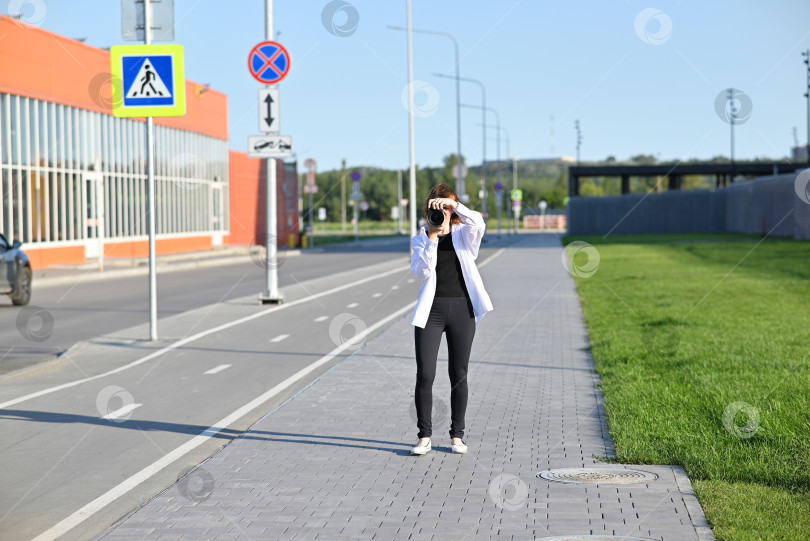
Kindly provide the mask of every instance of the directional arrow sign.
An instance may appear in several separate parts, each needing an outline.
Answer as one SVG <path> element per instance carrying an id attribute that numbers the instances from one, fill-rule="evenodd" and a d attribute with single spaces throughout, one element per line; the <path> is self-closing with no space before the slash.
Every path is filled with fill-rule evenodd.
<path id="1" fill-rule="evenodd" d="M 260 132 L 278 133 L 280 130 L 280 123 L 279 90 L 277 87 L 261 88 L 258 93 L 259 127 Z"/>
<path id="2" fill-rule="evenodd" d="M 292 145 L 291 136 L 271 135 L 264 136 L 248 136 L 248 156 L 258 158 L 283 158 L 292 156 Z"/>

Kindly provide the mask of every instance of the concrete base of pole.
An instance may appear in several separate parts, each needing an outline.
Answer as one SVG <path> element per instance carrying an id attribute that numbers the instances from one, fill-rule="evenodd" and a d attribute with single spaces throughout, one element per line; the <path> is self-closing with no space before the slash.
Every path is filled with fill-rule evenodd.
<path id="1" fill-rule="evenodd" d="M 279 292 L 278 296 L 274 297 L 265 292 L 258 297 L 261 305 L 270 304 L 282 304 L 285 299 L 283 292 Z"/>

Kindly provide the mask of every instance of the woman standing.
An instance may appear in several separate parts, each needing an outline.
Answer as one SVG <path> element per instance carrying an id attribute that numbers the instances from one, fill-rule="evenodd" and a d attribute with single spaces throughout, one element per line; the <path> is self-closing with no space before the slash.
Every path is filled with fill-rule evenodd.
<path id="1" fill-rule="evenodd" d="M 446 333 L 449 358 L 449 372 L 451 384 L 451 424 L 450 428 L 451 448 L 453 453 L 467 453 L 467 446 L 463 440 L 468 393 L 467 380 L 468 363 L 477 322 L 493 307 L 474 262 L 478 255 L 480 243 L 485 231 L 485 223 L 481 214 L 460 203 L 456 194 L 448 185 L 441 183 L 432 189 L 425 204 L 424 210 L 426 218 L 431 208 L 444 211 L 444 220 L 440 227 L 425 225 L 411 240 L 412 253 L 411 270 L 421 281 L 419 297 L 410 322 L 415 326 L 415 346 L 417 369 L 415 397 L 419 441 L 410 454 L 422 455 L 431 450 L 432 385 L 435 377 L 438 351 L 442 333 Z"/>

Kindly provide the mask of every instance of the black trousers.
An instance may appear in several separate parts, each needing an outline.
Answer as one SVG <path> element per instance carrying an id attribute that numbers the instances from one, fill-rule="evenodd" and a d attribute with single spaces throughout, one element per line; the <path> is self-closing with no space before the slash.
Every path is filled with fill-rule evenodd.
<path id="1" fill-rule="evenodd" d="M 451 422 L 449 434 L 451 438 L 463 438 L 468 395 L 467 374 L 470 354 L 476 326 L 473 308 L 469 298 L 465 297 L 435 297 L 425 328 L 415 327 L 415 348 L 417 368 L 415 395 L 418 434 L 419 438 L 432 436 L 432 409 L 433 403 L 432 388 L 436 372 L 437 359 L 442 333 L 446 333 L 449 360 L 448 368 L 451 385 Z"/>

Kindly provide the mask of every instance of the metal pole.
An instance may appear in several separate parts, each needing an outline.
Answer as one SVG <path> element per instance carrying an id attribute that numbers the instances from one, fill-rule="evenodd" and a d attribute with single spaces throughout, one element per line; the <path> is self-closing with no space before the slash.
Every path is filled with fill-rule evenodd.
<path id="1" fill-rule="evenodd" d="M 733 88 L 729 88 L 727 91 L 727 98 L 729 102 L 730 143 L 731 182 L 733 183 L 735 170 L 734 153 L 734 121 L 736 113 L 733 102 Z"/>
<path id="2" fill-rule="evenodd" d="M 462 194 L 466 193 L 464 180 L 461 174 L 461 140 L 460 87 L 460 63 L 458 42 L 452 35 L 446 32 L 420 29 L 414 29 L 409 26 L 405 28 L 394 26 L 388 26 L 389 29 L 398 30 L 405 30 L 410 34 L 414 32 L 438 35 L 447 37 L 453 41 L 454 48 L 456 81 L 457 130 L 457 157 L 456 180 L 456 191 L 460 199 L 463 199 Z M 409 45 L 409 54 L 412 54 L 412 50 Z M 412 74 L 410 80 L 412 80 Z"/>
<path id="3" fill-rule="evenodd" d="M 513 190 L 517 189 L 517 157 L 513 157 Z M 516 235 L 518 232 L 518 212 L 514 212 L 514 231 Z"/>
<path id="4" fill-rule="evenodd" d="M 346 203 L 345 184 L 346 170 L 345 172 L 346 160 L 344 159 L 342 160 L 341 179 L 341 224 L 342 222 L 341 232 L 345 232 L 346 226 Z"/>
<path id="5" fill-rule="evenodd" d="M 413 73 L 412 48 L 411 0 L 406 0 L 407 18 L 407 51 L 408 73 L 408 103 L 409 125 L 409 165 L 410 169 L 409 173 L 410 209 L 410 237 L 417 235 L 416 209 L 416 185 L 415 152 L 414 112 Z M 413 252 L 411 248 L 411 256 Z"/>
<path id="6" fill-rule="evenodd" d="M 283 301 L 278 289 L 277 262 L 277 222 L 276 209 L 277 205 L 276 196 L 277 175 L 276 166 L 276 159 L 268 158 L 266 162 L 266 206 L 265 210 L 266 222 L 266 274 L 265 278 L 266 288 L 260 299 L 261 303 L 279 303 Z M 272 0 L 265 0 L 265 40 L 273 40 L 273 15 Z"/>
<path id="7" fill-rule="evenodd" d="M 495 143 L 496 148 L 497 148 L 496 152 L 498 157 L 498 183 L 502 182 L 501 181 L 501 122 L 500 118 L 495 117 L 497 118 L 498 127 L 497 131 L 498 133 L 498 138 Z M 502 236 L 501 235 L 501 205 L 498 205 L 498 237 Z"/>
<path id="8" fill-rule="evenodd" d="M 482 190 L 482 214 L 486 221 L 487 211 L 487 194 L 486 171 L 486 113 L 487 109 L 486 102 L 486 93 L 482 84 L 482 103 L 483 139 L 482 143 L 483 147 L 481 188 Z"/>
<path id="9" fill-rule="evenodd" d="M 313 195 L 311 191 L 309 194 L 309 215 L 310 233 L 311 241 L 309 245 L 310 248 L 314 247 L 315 241 L 313 215 Z"/>
<path id="10" fill-rule="evenodd" d="M 148 201 L 148 229 L 149 279 L 150 325 L 150 340 L 154 341 L 158 339 L 157 324 L 157 297 L 156 276 L 155 215 L 156 211 L 154 177 L 154 126 L 152 117 L 147 117 L 146 143 L 147 153 L 147 179 Z M 144 0 L 144 44 L 151 45 L 152 11 L 151 0 Z"/>
<path id="11" fill-rule="evenodd" d="M 465 180 L 462 174 L 461 134 L 460 82 L 460 63 L 458 45 L 456 40 L 451 36 L 454 46 L 456 65 L 455 63 L 456 83 L 457 129 L 457 168 L 456 175 L 457 191 L 460 199 L 464 199 L 462 195 L 466 193 Z"/>
<path id="12" fill-rule="evenodd" d="M 397 181 L 398 195 L 397 206 L 398 210 L 397 214 L 398 220 L 398 226 L 397 233 L 400 234 L 402 233 L 402 212 L 403 210 L 401 202 L 402 200 L 402 170 L 398 168 L 397 173 Z"/>
<path id="13" fill-rule="evenodd" d="M 511 198 L 507 197 L 506 213 L 507 215 L 507 229 L 511 234 L 511 225 L 510 227 L 512 210 L 511 207 Z M 507 156 L 511 155 L 511 142 L 507 129 L 503 128 L 506 136 L 507 150 L 506 154 Z M 509 190 L 506 190 L 507 194 L 509 193 Z"/>
<path id="14" fill-rule="evenodd" d="M 359 219 L 358 214 L 359 200 L 355 199 L 353 206 L 353 216 L 354 226 L 355 242 L 359 241 Z"/>

